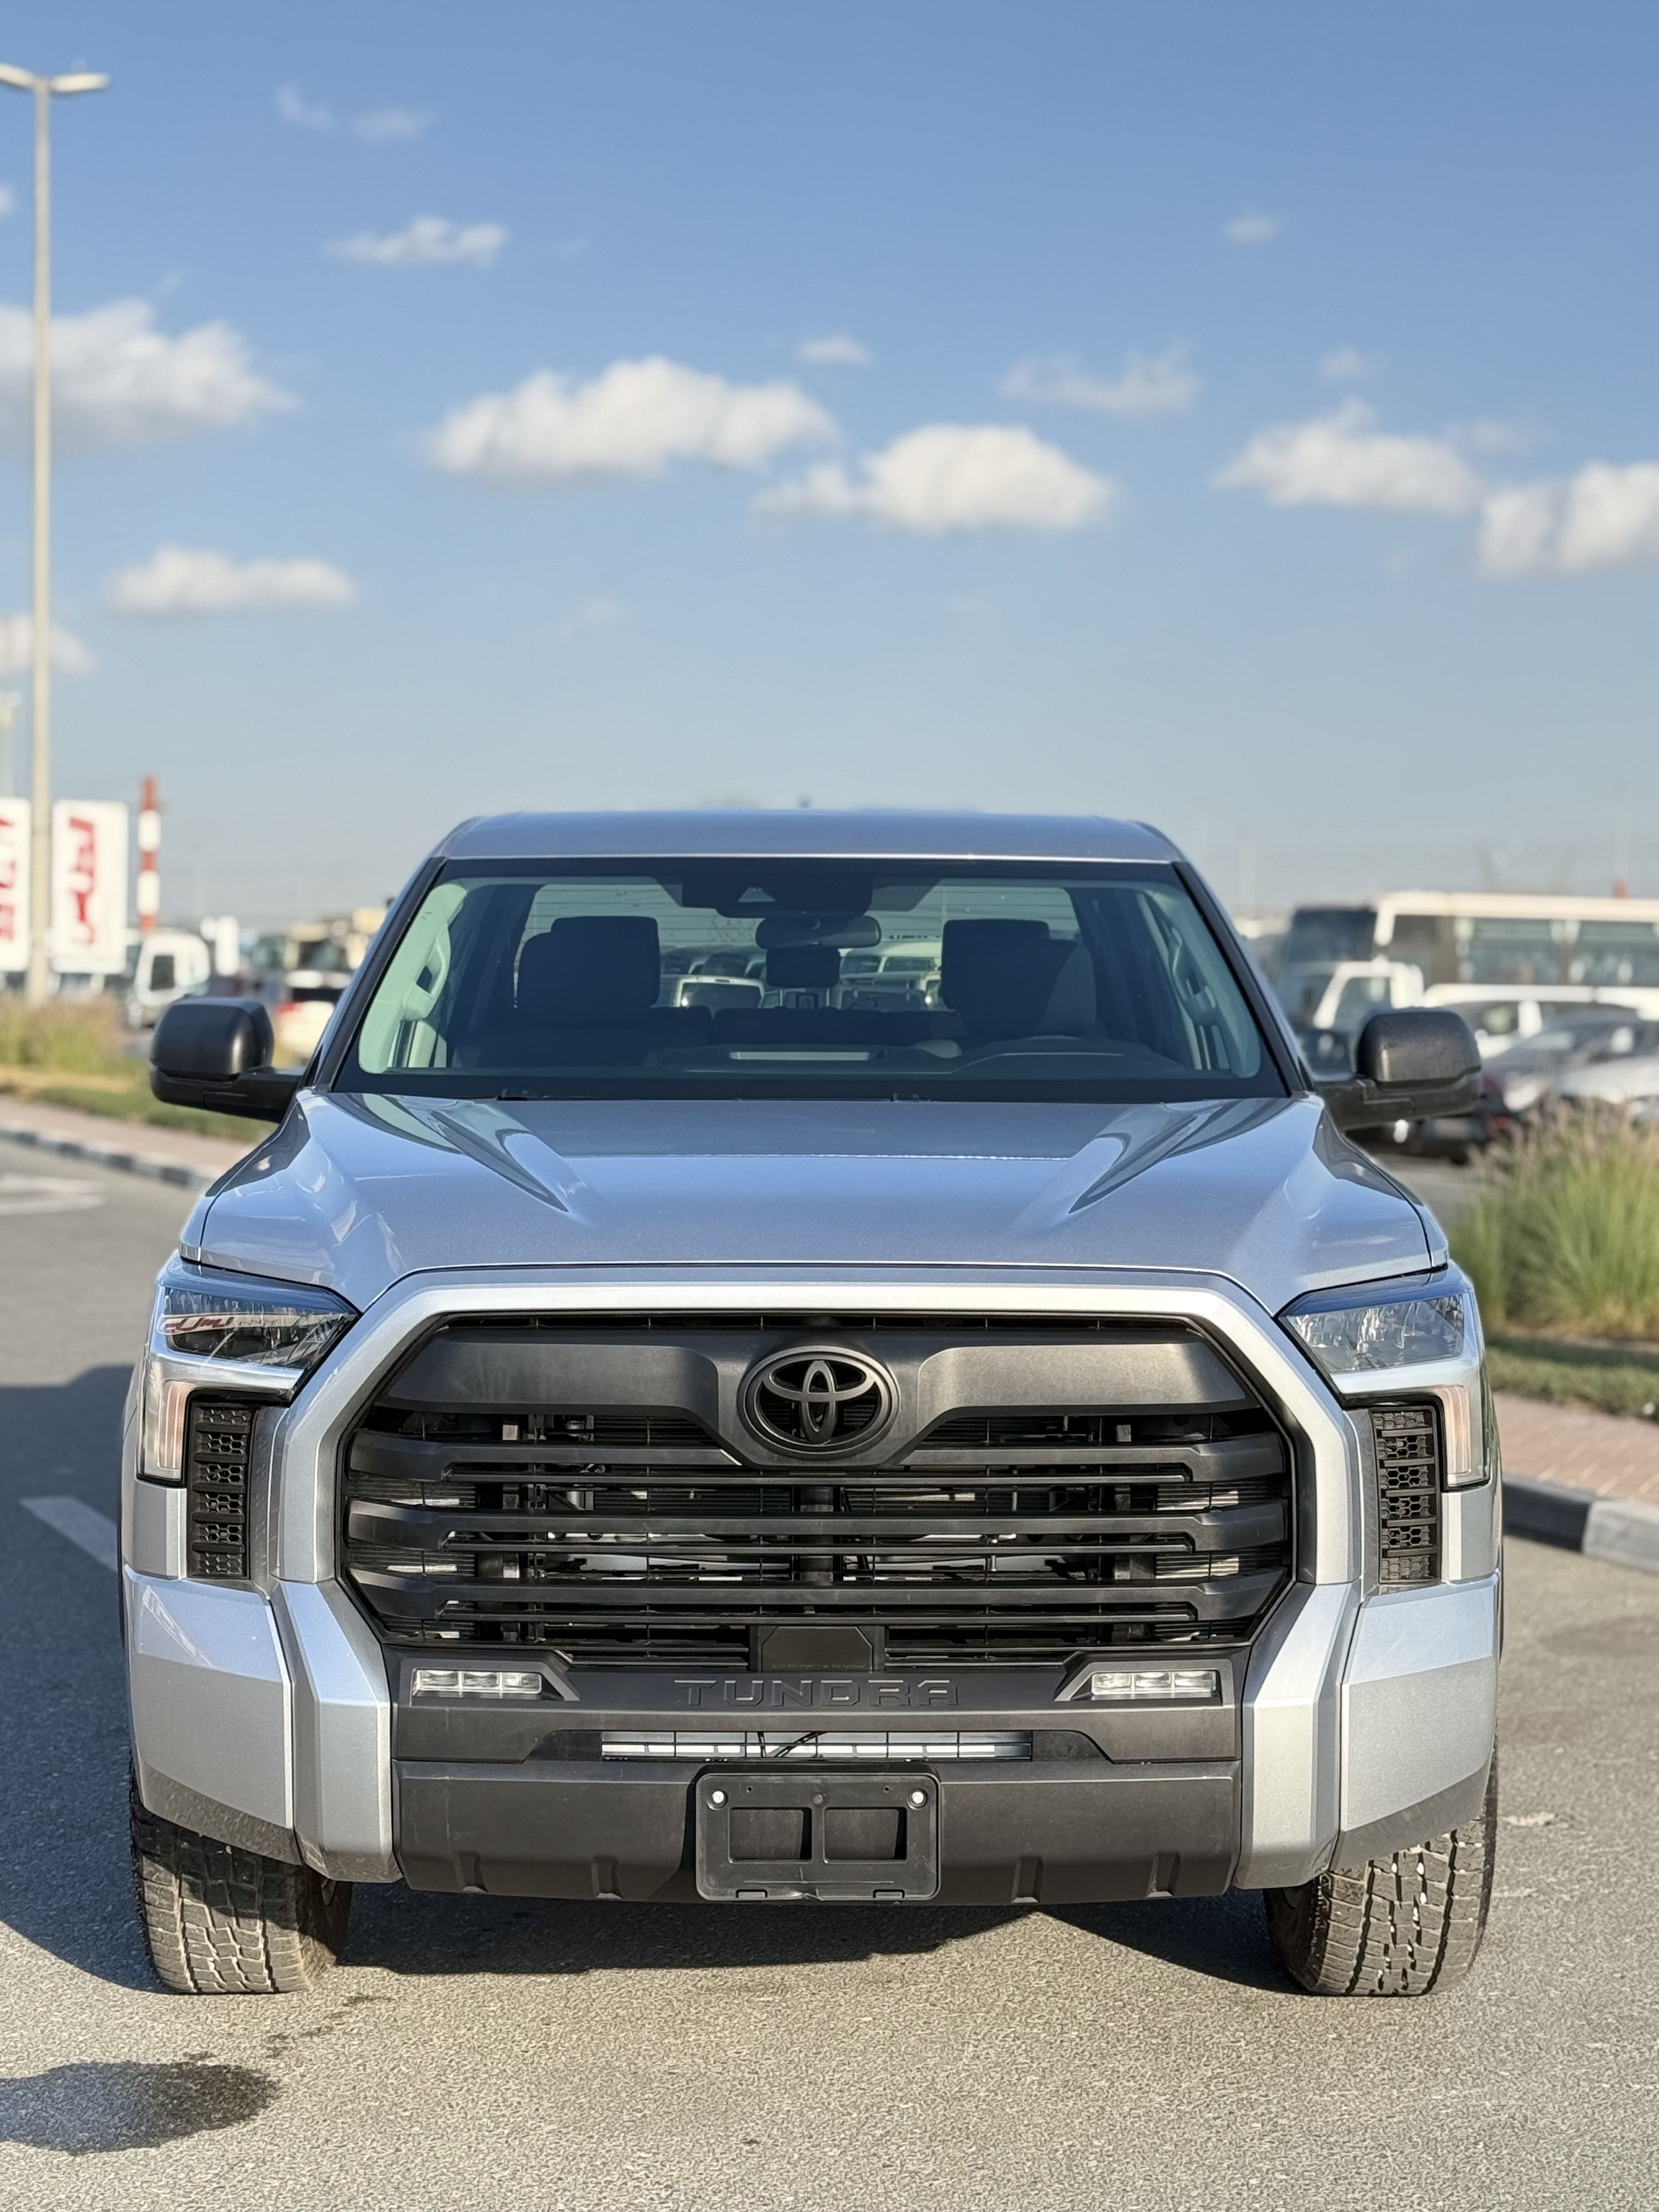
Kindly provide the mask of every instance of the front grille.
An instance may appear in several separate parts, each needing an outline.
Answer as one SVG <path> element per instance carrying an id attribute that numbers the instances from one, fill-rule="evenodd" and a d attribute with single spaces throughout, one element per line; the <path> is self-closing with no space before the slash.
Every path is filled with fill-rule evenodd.
<path id="1" fill-rule="evenodd" d="M 1439 1574 L 1441 1462 L 1436 1412 L 1425 1403 L 1372 1406 L 1369 1410 L 1375 1445 L 1378 1505 L 1379 1583 L 1386 1587 L 1435 1582 Z"/>
<path id="2" fill-rule="evenodd" d="M 1052 1664 L 1104 1646 L 1224 1645 L 1246 1640 L 1286 1581 L 1291 1565 L 1289 1448 L 1275 1424 L 1203 1340 L 1183 1331 L 918 1317 L 883 1322 L 815 1316 L 810 1321 L 610 1322 L 453 1325 L 410 1360 L 348 1442 L 342 1486 L 347 1573 L 388 1639 L 405 1644 L 538 1646 L 582 1664 L 803 1668 Z M 817 1345 L 853 1335 L 894 1376 L 900 1413 L 860 1465 L 789 1465 L 742 1422 L 742 1376 L 794 1338 Z M 1036 1372 L 1052 1389 L 1042 1405 L 963 1407 L 977 1384 Z M 617 1407 L 629 1387 L 688 1401 Z M 1149 1387 L 1188 1386 L 1187 1401 L 1146 1402 Z M 936 1401 L 940 1372 L 959 1401 Z M 560 1399 L 580 1384 L 588 1402 Z"/>
<path id="3" fill-rule="evenodd" d="M 198 1578 L 241 1581 L 248 1578 L 248 1480 L 256 1406 L 247 1401 L 222 1400 L 192 1395 L 188 1406 L 185 1459 L 188 1573 Z"/>

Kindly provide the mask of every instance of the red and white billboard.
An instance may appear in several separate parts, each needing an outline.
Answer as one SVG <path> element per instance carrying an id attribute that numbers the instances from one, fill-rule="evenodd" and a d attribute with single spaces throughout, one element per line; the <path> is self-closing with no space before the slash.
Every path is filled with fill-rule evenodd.
<path id="1" fill-rule="evenodd" d="M 128 854 L 128 808 L 122 803 L 59 800 L 53 806 L 52 890 L 52 965 L 58 973 L 118 975 L 125 967 Z"/>
<path id="2" fill-rule="evenodd" d="M 0 798 L 0 974 L 21 972 L 27 968 L 29 945 L 30 808 L 27 800 Z"/>

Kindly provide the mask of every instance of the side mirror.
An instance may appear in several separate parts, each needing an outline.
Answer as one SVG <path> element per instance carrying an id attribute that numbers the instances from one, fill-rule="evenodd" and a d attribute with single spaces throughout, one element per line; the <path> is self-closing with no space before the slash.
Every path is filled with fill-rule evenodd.
<path id="1" fill-rule="evenodd" d="M 150 1080 L 153 1095 L 164 1102 L 263 1120 L 281 1121 L 302 1079 L 300 1070 L 275 1070 L 269 1065 L 274 1045 L 272 1025 L 264 1005 L 252 1000 L 191 999 L 177 1000 L 164 1011 L 152 1042 Z"/>
<path id="2" fill-rule="evenodd" d="M 1448 1009 L 1419 1008 L 1377 1012 L 1364 1025 L 1355 1047 L 1353 1070 L 1318 1085 L 1339 1127 L 1349 1130 L 1472 1112 L 1479 1097 L 1482 1064 L 1474 1035 L 1462 1018 Z"/>

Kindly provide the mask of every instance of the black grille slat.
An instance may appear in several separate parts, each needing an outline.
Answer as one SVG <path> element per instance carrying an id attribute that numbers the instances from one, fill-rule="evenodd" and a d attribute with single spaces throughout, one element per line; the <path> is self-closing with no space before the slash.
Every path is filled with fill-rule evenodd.
<path id="1" fill-rule="evenodd" d="M 248 1492 L 256 1405 L 246 1401 L 213 1399 L 196 1393 L 190 1400 L 187 1414 L 185 1455 L 187 1561 L 190 1576 L 204 1579 L 246 1581 L 249 1573 Z"/>
<path id="2" fill-rule="evenodd" d="M 414 1644 L 549 1645 L 579 1664 L 756 1664 L 759 1632 L 780 1623 L 865 1627 L 880 1665 L 1054 1664 L 1089 1648 L 1243 1644 L 1285 1584 L 1291 1568 L 1290 1462 L 1285 1437 L 1199 1338 L 1178 1327 L 951 1316 L 720 1316 L 451 1323 L 414 1354 L 346 1444 L 343 1490 L 344 1568 L 388 1638 Z M 927 1359 L 989 1343 L 1019 1395 L 1032 1386 L 1006 1350 L 1030 1344 L 1055 1403 L 946 1413 L 920 1431 L 899 1419 L 863 1464 L 787 1465 L 744 1422 L 738 1382 L 785 1327 L 816 1346 L 879 1333 L 875 1357 L 894 1363 L 902 1397 Z M 604 1376 L 606 1398 L 625 1396 L 631 1343 L 641 1346 L 637 1387 L 659 1400 L 679 1358 L 698 1410 L 520 1403 L 502 1383 Z M 1200 1402 L 1169 1404 L 1144 1379 L 1149 1372 L 1201 1380 Z M 1121 1407 L 1101 1403 L 1121 1373 L 1132 1385 Z M 465 1403 L 445 1402 L 445 1377 L 454 1376 Z M 1139 1368 L 1115 1366 L 1114 1340 Z"/>
<path id="3" fill-rule="evenodd" d="M 981 1547 L 988 1557 L 1018 1554 L 1018 1547 L 1064 1548 L 1088 1553 L 1147 1547 L 1174 1553 L 1255 1547 L 1279 1540 L 1285 1531 L 1281 1504 L 1224 1507 L 1207 1513 L 1128 1515 L 1030 1515 L 972 1517 L 955 1513 L 913 1516 L 850 1515 L 642 1516 L 632 1519 L 571 1510 L 542 1515 L 532 1535 L 525 1512 L 472 1513 L 465 1517 L 441 1509 L 355 1501 L 348 1514 L 348 1535 L 354 1543 L 401 1542 L 424 1550 L 464 1552 L 509 1547 L 528 1553 L 610 1547 L 648 1550 L 680 1542 L 707 1543 L 726 1557 L 762 1558 L 787 1548 L 786 1557 L 855 1553 L 896 1545 L 917 1550 L 950 1540 L 954 1547 Z"/>

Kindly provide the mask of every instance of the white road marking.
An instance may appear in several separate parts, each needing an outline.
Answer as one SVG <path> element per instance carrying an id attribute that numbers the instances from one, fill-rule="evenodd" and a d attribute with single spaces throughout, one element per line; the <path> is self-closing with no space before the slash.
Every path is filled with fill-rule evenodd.
<path id="1" fill-rule="evenodd" d="M 106 1516 L 71 1496 L 23 1498 L 19 1503 L 44 1523 L 80 1547 L 100 1564 L 113 1571 L 118 1566 L 118 1531 L 115 1523 Z"/>
<path id="2" fill-rule="evenodd" d="M 104 1204 L 104 1194 L 88 1182 L 63 1178 L 35 1176 L 15 1171 L 0 1172 L 0 1216 L 37 1215 L 94 1209 Z"/>

